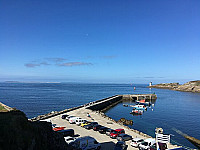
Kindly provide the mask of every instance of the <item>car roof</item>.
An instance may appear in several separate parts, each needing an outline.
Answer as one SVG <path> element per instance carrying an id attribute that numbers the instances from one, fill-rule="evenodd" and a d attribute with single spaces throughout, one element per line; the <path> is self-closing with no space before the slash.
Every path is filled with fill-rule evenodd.
<path id="1" fill-rule="evenodd" d="M 149 138 L 144 140 L 146 142 L 151 142 L 156 140 L 152 138 Z"/>
<path id="2" fill-rule="evenodd" d="M 64 139 L 68 139 L 73 138 L 74 140 L 74 137 L 69 136 L 65 136 L 67 137 L 64 137 Z"/>
<path id="3" fill-rule="evenodd" d="M 125 129 L 123 129 L 117 129 L 114 131 L 121 131 Z"/>
<path id="4" fill-rule="evenodd" d="M 118 136 L 123 136 L 127 135 L 130 136 L 127 134 L 123 134 L 125 133 L 121 134 Z"/>
<path id="5" fill-rule="evenodd" d="M 78 138 L 76 140 L 89 139 L 94 139 L 95 141 L 95 138 L 89 136 L 86 136 Z"/>
<path id="6" fill-rule="evenodd" d="M 125 144 L 125 142 L 123 141 L 119 141 L 115 144 Z"/>
<path id="7" fill-rule="evenodd" d="M 68 129 L 64 130 L 60 130 L 56 132 L 64 132 L 71 131 L 75 131 L 72 129 Z"/>
<path id="8" fill-rule="evenodd" d="M 104 128 L 108 128 L 104 126 L 100 127 L 103 129 Z"/>
<path id="9" fill-rule="evenodd" d="M 135 139 L 131 139 L 134 141 L 144 140 L 141 138 L 133 138 Z"/>

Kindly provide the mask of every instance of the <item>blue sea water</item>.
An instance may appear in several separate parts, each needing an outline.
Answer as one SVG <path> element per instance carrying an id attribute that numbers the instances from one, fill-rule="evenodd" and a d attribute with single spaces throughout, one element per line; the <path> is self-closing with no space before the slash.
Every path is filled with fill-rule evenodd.
<path id="1" fill-rule="evenodd" d="M 134 85 L 126 84 L 105 84 L 61 83 L 0 83 L 0 101 L 10 106 L 21 110 L 30 118 L 53 111 L 59 111 L 64 109 L 73 107 L 93 101 L 108 97 L 113 95 L 120 94 L 145 94 L 156 93 L 158 98 L 155 102 L 154 107 L 149 108 L 143 115 L 139 116 L 134 116 L 130 114 L 131 107 L 124 107 L 122 102 L 116 106 L 107 111 L 106 114 L 116 120 L 118 120 L 123 117 L 129 120 L 133 120 L 134 124 L 131 127 L 138 130 L 148 134 L 154 137 L 154 131 L 156 127 L 161 127 L 164 129 L 164 133 L 168 134 L 172 134 L 171 139 L 172 143 L 178 143 L 185 146 L 195 148 L 194 146 L 180 135 L 174 130 L 179 130 L 185 133 L 198 139 L 200 139 L 199 126 L 200 128 L 200 93 L 195 93 L 174 91 L 165 89 L 151 89 L 147 88 L 146 89 L 147 85 L 139 84 Z M 135 85 L 136 90 L 132 90 Z M 133 102 L 123 102 L 130 104 Z"/>

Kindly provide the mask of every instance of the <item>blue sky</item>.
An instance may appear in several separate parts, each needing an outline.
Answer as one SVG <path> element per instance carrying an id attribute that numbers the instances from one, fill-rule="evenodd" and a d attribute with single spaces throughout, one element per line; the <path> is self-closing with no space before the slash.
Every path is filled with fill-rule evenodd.
<path id="1" fill-rule="evenodd" d="M 102 83 L 106 82 L 119 83 L 147 83 L 152 80 L 154 83 L 165 82 L 185 82 L 191 80 L 199 80 L 200 74 L 200 0 L 169 0 L 165 1 L 155 0 L 144 0 L 140 1 L 136 0 L 60 0 L 57 1 L 53 0 L 0 0 L 0 80 L 1 81 L 13 80 L 26 81 L 48 81 L 77 82 L 95 82 Z"/>

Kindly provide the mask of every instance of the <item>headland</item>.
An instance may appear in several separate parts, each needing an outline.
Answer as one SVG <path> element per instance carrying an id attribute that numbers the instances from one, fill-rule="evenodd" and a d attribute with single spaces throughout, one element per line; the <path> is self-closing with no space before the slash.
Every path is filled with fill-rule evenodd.
<path id="1" fill-rule="evenodd" d="M 167 89 L 186 92 L 191 92 L 200 93 L 200 80 L 196 80 L 198 81 L 191 81 L 181 85 L 182 84 L 176 83 L 164 83 L 153 85 L 147 87 L 151 88 L 158 88 Z"/>

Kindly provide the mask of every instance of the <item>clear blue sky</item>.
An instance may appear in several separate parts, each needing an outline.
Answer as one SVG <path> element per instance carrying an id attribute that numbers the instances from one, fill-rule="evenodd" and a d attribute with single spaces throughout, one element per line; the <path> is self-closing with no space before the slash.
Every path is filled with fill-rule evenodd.
<path id="1" fill-rule="evenodd" d="M 139 83 L 147 83 L 152 80 L 154 83 L 165 82 L 182 82 L 200 79 L 200 0 L 168 0 L 164 1 L 158 0 L 41 0 L 0 0 L 0 81 L 12 80 L 27 81 L 45 81 L 90 82 Z"/>

